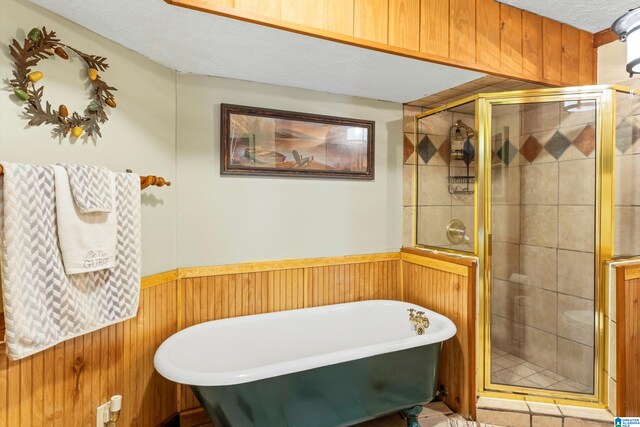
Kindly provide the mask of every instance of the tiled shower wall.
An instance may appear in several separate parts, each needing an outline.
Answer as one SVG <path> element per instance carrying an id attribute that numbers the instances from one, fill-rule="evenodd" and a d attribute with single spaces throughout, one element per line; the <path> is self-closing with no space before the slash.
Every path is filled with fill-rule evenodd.
<path id="1" fill-rule="evenodd" d="M 594 258 L 595 192 L 595 165 L 594 112 L 574 113 L 565 112 L 561 102 L 515 106 L 494 107 L 493 140 L 494 157 L 492 168 L 493 231 L 492 290 L 492 342 L 494 346 L 586 386 L 592 385 L 593 361 Z M 577 387 L 578 391 L 591 391 L 584 387 Z"/>
<path id="2" fill-rule="evenodd" d="M 475 127 L 474 115 L 451 112 L 444 112 L 420 120 L 417 141 L 415 141 L 413 117 L 423 111 L 420 107 L 405 106 L 404 144 L 405 148 L 404 169 L 403 224 L 403 246 L 411 246 L 414 230 L 415 200 L 414 185 L 415 165 L 418 161 L 418 226 L 417 243 L 426 245 L 472 252 L 474 235 L 473 195 L 450 195 L 447 179 L 449 173 L 449 132 L 452 125 L 460 119 L 471 128 Z M 467 229 L 467 239 L 460 244 L 452 245 L 446 237 L 447 224 L 454 218 L 462 220 Z M 459 161 L 451 170 L 451 174 L 466 174 L 463 162 Z M 474 175 L 475 162 L 471 162 L 469 175 Z"/>
<path id="3" fill-rule="evenodd" d="M 615 222 L 614 226 L 615 234 L 614 256 L 618 257 L 640 256 L 640 118 L 640 96 L 634 96 L 618 92 L 616 98 L 616 146 L 615 169 Z"/>

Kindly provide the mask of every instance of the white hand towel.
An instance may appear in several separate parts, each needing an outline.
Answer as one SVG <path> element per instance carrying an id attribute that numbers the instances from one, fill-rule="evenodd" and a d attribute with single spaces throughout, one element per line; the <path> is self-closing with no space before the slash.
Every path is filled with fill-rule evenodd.
<path id="1" fill-rule="evenodd" d="M 59 242 L 65 271 L 68 275 L 90 272 L 112 268 L 116 265 L 117 221 L 117 212 L 96 212 L 82 213 L 74 201 L 67 171 L 63 166 L 54 166 L 55 178 L 56 210 Z M 115 182 L 113 174 L 111 174 L 111 186 L 112 206 L 115 206 Z"/>

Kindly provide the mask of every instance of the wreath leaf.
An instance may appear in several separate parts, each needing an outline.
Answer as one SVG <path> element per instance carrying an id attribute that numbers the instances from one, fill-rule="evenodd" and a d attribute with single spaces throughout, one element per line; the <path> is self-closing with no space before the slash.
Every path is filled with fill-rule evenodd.
<path id="1" fill-rule="evenodd" d="M 75 127 L 82 127 L 88 136 L 97 135 L 101 138 L 100 125 L 109 120 L 105 110 L 105 101 L 113 96 L 112 92 L 117 90 L 99 78 L 89 81 L 92 86 L 89 104 L 98 104 L 98 111 L 92 111 L 87 106 L 82 117 L 78 112 L 74 112 L 68 117 L 61 117 L 47 100 L 43 108 L 44 86 L 37 87 L 29 79 L 29 75 L 41 60 L 45 60 L 52 57 L 56 48 L 63 47 L 74 53 L 80 58 L 87 69 L 92 68 L 101 71 L 107 70 L 109 66 L 105 57 L 86 54 L 79 50 L 62 43 L 54 31 L 49 31 L 42 26 L 40 39 L 36 42 L 28 38 L 21 44 L 14 38 L 8 46 L 10 55 L 14 60 L 13 78 L 8 81 L 12 88 L 26 92 L 28 96 L 23 114 L 29 121 L 29 125 L 36 126 L 43 124 L 50 124 L 55 125 L 52 132 L 54 136 L 66 136 Z"/>

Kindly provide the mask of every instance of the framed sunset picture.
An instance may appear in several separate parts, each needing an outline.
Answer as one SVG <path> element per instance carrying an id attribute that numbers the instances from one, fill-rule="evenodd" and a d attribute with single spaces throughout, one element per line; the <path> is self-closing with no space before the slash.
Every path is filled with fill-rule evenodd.
<path id="1" fill-rule="evenodd" d="M 374 134 L 375 122 L 366 120 L 303 113 L 227 104 L 221 104 L 221 175 L 257 175 L 359 179 L 370 180 L 374 179 Z"/>

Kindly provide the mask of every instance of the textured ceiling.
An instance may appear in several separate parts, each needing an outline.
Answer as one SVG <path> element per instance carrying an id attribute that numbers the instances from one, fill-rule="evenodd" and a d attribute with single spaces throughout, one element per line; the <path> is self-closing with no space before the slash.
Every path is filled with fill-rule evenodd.
<path id="1" fill-rule="evenodd" d="M 405 102 L 429 95 L 483 76 L 483 74 L 382 53 L 319 39 L 168 5 L 161 0 L 31 0 L 35 3 L 179 72 L 218 76 L 398 102 Z"/>
<path id="2" fill-rule="evenodd" d="M 617 18 L 625 13 L 630 9 L 640 6 L 640 0 L 497 0 L 503 3 L 511 5 L 573 26 L 591 32 L 597 32 L 610 27 Z"/>

